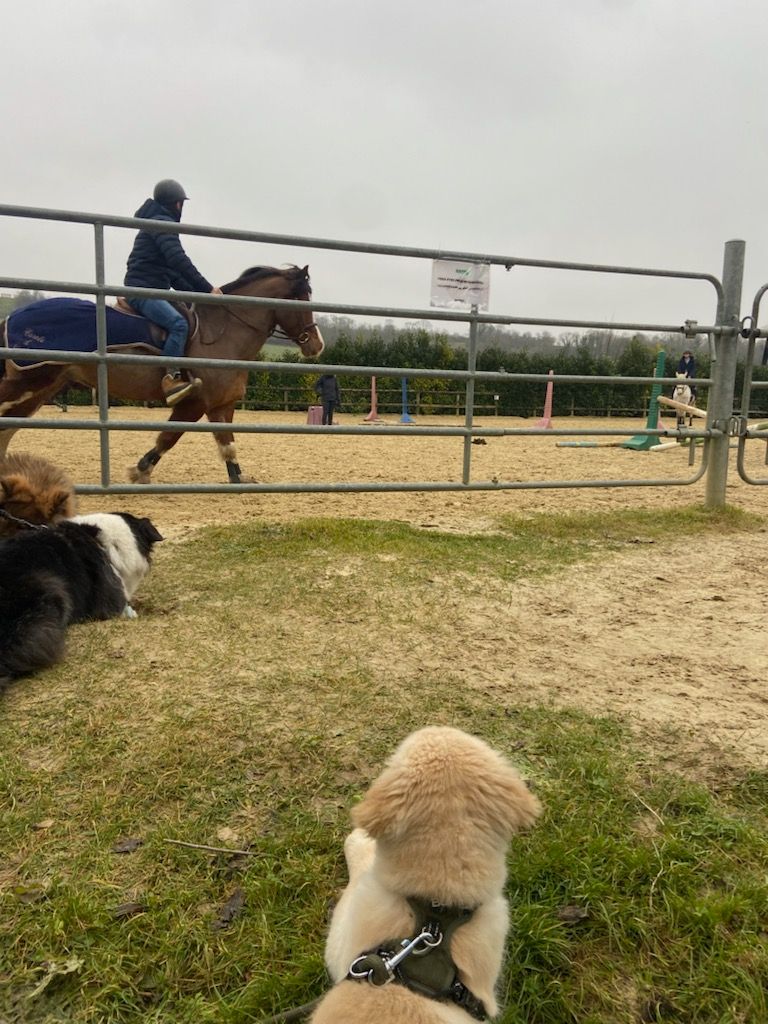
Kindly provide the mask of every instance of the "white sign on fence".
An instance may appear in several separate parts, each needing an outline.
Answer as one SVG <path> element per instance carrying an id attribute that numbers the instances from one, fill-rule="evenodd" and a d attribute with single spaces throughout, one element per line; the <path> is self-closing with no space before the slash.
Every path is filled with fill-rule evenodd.
<path id="1" fill-rule="evenodd" d="M 442 260 L 433 260 L 430 305 L 437 307 L 460 309 L 468 309 L 476 304 L 480 310 L 488 310 L 490 278 L 490 264 Z"/>

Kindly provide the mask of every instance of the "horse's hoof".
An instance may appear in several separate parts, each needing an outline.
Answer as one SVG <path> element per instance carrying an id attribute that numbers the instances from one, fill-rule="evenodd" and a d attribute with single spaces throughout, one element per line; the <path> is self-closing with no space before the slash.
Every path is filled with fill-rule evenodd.
<path id="1" fill-rule="evenodd" d="M 241 474 L 235 478 L 233 477 L 228 479 L 225 483 L 232 484 L 255 484 L 260 482 L 255 477 L 245 474 Z"/>
<path id="2" fill-rule="evenodd" d="M 130 482 L 141 484 L 149 484 L 151 481 L 151 471 L 145 470 L 140 470 L 138 466 L 132 466 L 128 468 L 128 477 Z"/>

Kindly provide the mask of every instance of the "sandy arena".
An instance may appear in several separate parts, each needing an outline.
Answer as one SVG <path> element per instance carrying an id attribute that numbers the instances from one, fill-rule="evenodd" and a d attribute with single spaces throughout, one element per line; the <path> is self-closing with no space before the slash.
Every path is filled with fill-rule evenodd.
<path id="1" fill-rule="evenodd" d="M 708 748 L 713 762 L 727 749 L 729 759 L 764 764 L 768 750 L 768 655 L 764 633 L 768 526 L 758 534 L 697 537 L 694 552 L 678 544 L 633 544 L 604 561 L 565 570 L 554 580 L 516 583 L 504 608 L 459 608 L 454 651 L 441 650 L 441 657 L 465 663 L 468 684 L 486 689 L 514 685 L 521 697 L 627 716 L 638 725 L 679 727 L 689 737 L 699 762 Z M 108 498 L 81 496 L 81 511 L 124 509 L 151 516 L 169 539 L 180 541 L 201 525 L 330 516 L 396 520 L 422 527 L 467 532 L 493 532 L 498 515 L 675 507 L 702 503 L 705 489 L 701 483 L 686 487 L 594 488 L 475 492 L 282 495 L 131 495 Z M 243 435 L 236 437 L 241 468 L 262 483 L 293 482 L 459 480 L 462 466 L 461 438 L 332 436 L 318 428 L 317 436 Z M 472 448 L 474 480 L 685 479 L 691 475 L 686 448 L 657 453 L 607 448 L 557 448 L 554 437 L 494 438 Z M 29 430 L 14 437 L 10 450 L 30 450 L 65 467 L 79 483 L 98 483 L 99 453 L 97 432 Z M 156 482 L 223 482 L 226 476 L 210 435 L 188 433 L 161 462 L 153 475 Z M 126 481 L 125 469 L 151 447 L 153 435 L 119 432 L 112 435 L 112 469 L 115 482 Z M 727 497 L 729 505 L 768 517 L 768 488 L 749 486 L 738 478 L 733 450 Z M 302 423 L 306 417 L 298 414 L 239 413 L 239 422 Z M 762 441 L 749 444 L 749 473 L 768 478 Z M 639 427 L 626 421 L 569 419 L 556 422 L 557 427 Z M 113 418 L 165 420 L 164 410 L 113 409 Z M 73 407 L 65 414 L 46 406 L 44 416 L 65 420 L 96 417 L 96 410 Z M 480 425 L 532 426 L 531 421 L 497 418 L 480 420 Z M 430 422 L 457 426 L 457 418 L 434 418 Z M 362 417 L 340 416 L 341 424 L 359 423 Z"/>

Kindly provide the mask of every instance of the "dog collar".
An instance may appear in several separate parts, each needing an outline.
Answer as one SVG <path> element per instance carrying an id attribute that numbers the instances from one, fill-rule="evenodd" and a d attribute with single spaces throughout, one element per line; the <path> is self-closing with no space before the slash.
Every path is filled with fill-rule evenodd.
<path id="1" fill-rule="evenodd" d="M 459 979 L 457 969 L 450 952 L 451 939 L 455 930 L 470 919 L 474 912 L 473 908 L 448 907 L 434 902 L 410 897 L 408 901 L 417 925 L 413 934 L 405 938 L 389 940 L 357 957 L 350 966 L 347 976 L 349 980 L 366 981 L 375 986 L 382 986 L 392 982 L 400 984 L 421 995 L 439 1001 L 449 1001 L 461 1007 L 475 1019 L 482 1021 L 488 1017 L 484 1005 Z"/>
<path id="2" fill-rule="evenodd" d="M 5 519 L 23 528 L 34 530 L 44 530 L 50 528 L 48 524 L 34 524 L 24 519 L 16 517 L 2 508 L 0 508 L 0 517 Z"/>

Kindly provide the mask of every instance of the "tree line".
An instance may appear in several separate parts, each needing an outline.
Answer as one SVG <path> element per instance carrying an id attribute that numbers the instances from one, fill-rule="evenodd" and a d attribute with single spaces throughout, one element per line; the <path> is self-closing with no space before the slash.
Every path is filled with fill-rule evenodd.
<path id="1" fill-rule="evenodd" d="M 710 376 L 709 343 L 704 339 L 687 342 L 678 335 L 652 337 L 604 330 L 563 333 L 517 331 L 482 323 L 478 331 L 477 370 L 513 374 L 543 374 L 593 376 L 652 376 L 660 348 L 666 352 L 666 376 L 673 376 L 682 352 L 688 347 L 695 354 L 698 377 Z M 464 336 L 433 330 L 428 322 L 406 322 L 402 327 L 390 320 L 369 326 L 338 315 L 316 317 L 327 343 L 321 361 L 353 368 L 358 366 L 458 370 L 467 368 L 467 342 Z M 646 384 L 586 384 L 557 381 L 554 391 L 553 415 L 611 415 L 642 416 L 647 409 L 651 386 Z M 305 372 L 251 371 L 244 406 L 253 409 L 304 409 L 316 401 L 314 386 L 319 374 L 308 363 Z M 542 381 L 501 380 L 475 383 L 475 409 L 516 417 L 541 416 L 546 386 Z M 463 410 L 463 382 L 445 378 L 412 378 L 408 380 L 409 406 L 424 414 L 450 414 Z M 343 411 L 365 414 L 370 407 L 370 373 L 340 374 Z M 377 390 L 381 407 L 391 411 L 399 408 L 401 389 L 400 377 L 377 377 Z M 22 291 L 13 295 L 0 295 L 0 317 L 44 297 L 43 293 Z M 752 412 L 759 416 L 768 413 L 768 389 L 752 392 Z M 300 362 L 296 348 L 287 344 L 277 362 Z M 90 391 L 70 391 L 70 404 L 90 404 Z M 745 343 L 739 342 L 742 358 L 737 370 L 736 395 L 741 392 Z M 755 366 L 754 380 L 768 380 L 768 367 Z M 699 391 L 699 405 L 706 405 L 706 390 Z"/>
<path id="2" fill-rule="evenodd" d="M 660 348 L 666 352 L 665 376 L 673 376 L 682 352 L 688 347 L 695 353 L 698 377 L 710 376 L 708 343 L 687 343 L 676 336 L 651 341 L 642 335 L 617 336 L 611 332 L 590 332 L 586 335 L 561 336 L 554 345 L 545 344 L 537 350 L 523 346 L 490 344 L 480 348 L 477 359 L 477 370 L 513 374 L 543 374 L 591 376 L 653 376 Z M 334 333 L 320 322 L 327 345 L 322 357 L 324 363 L 342 365 L 462 370 L 467 368 L 466 345 L 453 337 L 413 325 L 391 331 L 388 336 L 374 328 L 348 328 Z M 645 415 L 650 395 L 651 384 L 594 384 L 557 381 L 554 388 L 553 415 Z M 283 408 L 287 393 L 293 396 L 289 408 L 301 409 L 315 402 L 314 387 L 317 375 L 308 368 L 305 374 L 251 371 L 246 406 L 255 409 Z M 497 380 L 475 382 L 475 407 L 497 410 L 500 415 L 532 417 L 541 415 L 545 392 L 544 381 Z M 418 406 L 422 413 L 444 414 L 456 411 L 455 394 L 464 388 L 463 382 L 445 378 L 410 378 L 408 384 L 410 411 Z M 370 373 L 339 375 L 343 410 L 363 414 L 370 406 Z M 401 388 L 400 378 L 379 376 L 377 380 L 378 401 L 390 409 L 399 407 Z M 768 391 L 753 392 L 752 407 L 758 415 L 768 411 Z M 768 368 L 756 367 L 754 379 L 768 381 Z M 299 362 L 299 356 L 293 351 L 287 351 L 281 361 Z M 743 376 L 743 363 L 739 365 L 736 394 L 740 393 Z M 706 406 L 706 390 L 699 391 L 699 405 Z"/>

